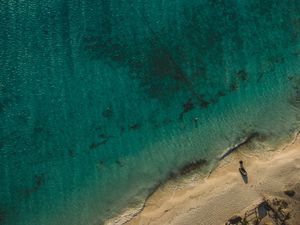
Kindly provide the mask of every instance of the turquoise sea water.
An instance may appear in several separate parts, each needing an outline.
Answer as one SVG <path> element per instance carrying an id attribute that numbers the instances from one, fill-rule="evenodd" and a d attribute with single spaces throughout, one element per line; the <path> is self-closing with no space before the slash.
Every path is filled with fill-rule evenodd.
<path id="1" fill-rule="evenodd" d="M 260 135 L 259 141 L 274 145 L 287 138 L 299 127 L 300 112 L 300 2 L 295 0 L 279 1 L 264 1 L 144 0 L 97 0 L 81 1 L 51 0 L 27 1 L 5 0 L 0 3 L 0 224 L 11 225 L 56 225 L 60 224 L 87 225 L 101 224 L 107 219 L 117 215 L 122 209 L 141 203 L 154 188 L 185 165 L 204 158 L 212 165 L 222 152 L 255 132 Z"/>

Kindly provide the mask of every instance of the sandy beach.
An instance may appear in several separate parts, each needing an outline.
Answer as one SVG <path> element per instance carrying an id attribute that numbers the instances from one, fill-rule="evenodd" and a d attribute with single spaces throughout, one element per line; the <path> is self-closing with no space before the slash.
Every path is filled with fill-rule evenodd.
<path id="1" fill-rule="evenodd" d="M 274 203 L 282 201 L 284 204 L 284 209 L 289 219 L 286 220 L 286 224 L 295 225 L 300 225 L 300 139 L 298 134 L 293 141 L 281 147 L 275 151 L 269 152 L 266 156 L 247 153 L 247 151 L 238 151 L 231 154 L 219 163 L 218 167 L 208 176 L 203 179 L 199 179 L 180 188 L 175 188 L 176 185 L 167 184 L 157 190 L 147 201 L 143 210 L 132 219 L 124 224 L 129 225 L 163 225 L 167 224 L 178 225 L 191 225 L 195 224 L 208 225 L 212 225 L 225 224 L 228 219 L 235 215 L 243 217 L 266 199 Z M 248 182 L 246 183 L 239 172 L 239 160 L 243 160 L 245 168 L 248 174 Z M 261 220 L 259 224 L 277 224 L 269 217 L 267 216 Z M 289 196 L 283 192 L 288 190 L 294 192 L 294 196 Z"/>

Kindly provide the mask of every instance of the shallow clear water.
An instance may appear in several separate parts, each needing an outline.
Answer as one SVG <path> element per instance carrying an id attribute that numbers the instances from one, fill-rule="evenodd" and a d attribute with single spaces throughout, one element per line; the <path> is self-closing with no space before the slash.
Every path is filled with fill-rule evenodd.
<path id="1" fill-rule="evenodd" d="M 154 188 L 187 163 L 201 159 L 213 163 L 225 149 L 239 142 L 254 132 L 259 132 L 262 141 L 275 145 L 290 136 L 299 126 L 300 88 L 300 3 L 291 0 L 287 2 L 263 1 L 200 1 L 196 0 L 132 1 L 125 0 L 69 1 L 41 1 L 8 1 L 0 3 L 0 216 L 0 224 L 19 225 L 98 224 L 119 213 L 123 208 L 142 202 Z"/>

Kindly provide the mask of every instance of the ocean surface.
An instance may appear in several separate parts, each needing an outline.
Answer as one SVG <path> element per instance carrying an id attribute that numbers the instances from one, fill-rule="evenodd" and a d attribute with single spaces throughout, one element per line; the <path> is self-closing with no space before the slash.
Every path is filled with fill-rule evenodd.
<path id="1" fill-rule="evenodd" d="M 140 204 L 158 185 L 180 173 L 180 169 L 193 162 L 206 162 L 202 170 L 207 170 L 213 166 L 225 150 L 255 133 L 254 147 L 255 151 L 262 151 L 265 146 L 274 146 L 290 137 L 299 128 L 300 114 L 300 1 L 294 0 L 280 1 L 268 0 L 262 1 L 182 0 L 28 0 L 2 0 L 0 4 L 0 225 L 99 225 L 130 207 Z"/>

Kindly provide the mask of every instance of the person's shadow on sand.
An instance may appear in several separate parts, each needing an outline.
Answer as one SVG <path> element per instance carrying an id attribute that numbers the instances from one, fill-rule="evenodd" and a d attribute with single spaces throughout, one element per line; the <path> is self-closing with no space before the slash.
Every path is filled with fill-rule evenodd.
<path id="1" fill-rule="evenodd" d="M 247 172 L 244 167 L 242 159 L 240 162 L 239 160 L 240 166 L 239 171 L 245 184 L 249 183 L 248 182 L 248 177 Z"/>

